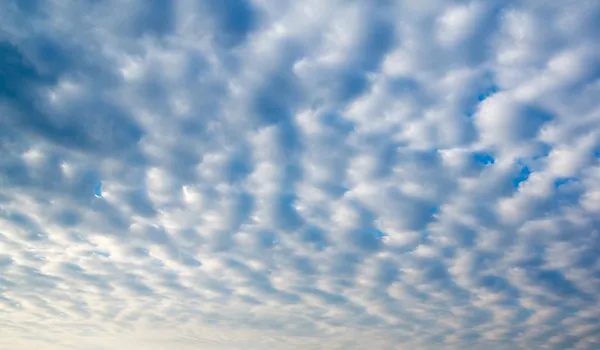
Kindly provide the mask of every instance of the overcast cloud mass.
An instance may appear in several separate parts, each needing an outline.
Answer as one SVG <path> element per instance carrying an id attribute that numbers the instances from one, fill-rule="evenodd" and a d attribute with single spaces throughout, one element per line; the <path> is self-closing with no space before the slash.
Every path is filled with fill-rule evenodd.
<path id="1" fill-rule="evenodd" d="M 0 328 L 0 349 L 41 349 L 276 349 L 600 349 L 600 3 L 596 0 L 311 0 L 295 1 L 273 0 L 10 0 L 0 2 Z"/>

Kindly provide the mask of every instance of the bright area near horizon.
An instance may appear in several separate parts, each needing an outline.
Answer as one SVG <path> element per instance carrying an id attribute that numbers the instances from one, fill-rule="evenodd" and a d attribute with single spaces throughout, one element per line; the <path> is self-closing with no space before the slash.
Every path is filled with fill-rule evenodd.
<path id="1" fill-rule="evenodd" d="M 200 1 L 134 0 L 6 0 L 0 4 L 0 349 L 262 349 L 600 349 L 600 103 L 600 2 L 593 0 L 552 1 L 372 0 L 230 0 Z"/>

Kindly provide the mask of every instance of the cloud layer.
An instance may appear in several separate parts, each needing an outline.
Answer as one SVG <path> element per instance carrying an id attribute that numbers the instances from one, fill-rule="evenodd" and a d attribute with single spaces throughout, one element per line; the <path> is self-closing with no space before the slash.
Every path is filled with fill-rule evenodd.
<path id="1" fill-rule="evenodd" d="M 0 348 L 13 349 L 596 349 L 600 346 L 600 138 L 600 3 L 592 0 L 552 1 L 337 0 L 319 1 L 244 0 L 198 1 L 137 0 L 37 1 L 0 1 L 0 190 Z"/>

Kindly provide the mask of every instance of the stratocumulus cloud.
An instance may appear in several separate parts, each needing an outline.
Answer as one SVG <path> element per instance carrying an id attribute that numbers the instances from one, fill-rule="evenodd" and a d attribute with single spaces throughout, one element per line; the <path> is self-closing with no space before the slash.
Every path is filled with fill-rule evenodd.
<path id="1" fill-rule="evenodd" d="M 227 0 L 213 1 L 125 0 L 48 1 L 0 0 L 0 348 L 13 349 L 600 349 L 600 56 L 600 2 L 592 0 L 555 1 L 335 0 Z"/>

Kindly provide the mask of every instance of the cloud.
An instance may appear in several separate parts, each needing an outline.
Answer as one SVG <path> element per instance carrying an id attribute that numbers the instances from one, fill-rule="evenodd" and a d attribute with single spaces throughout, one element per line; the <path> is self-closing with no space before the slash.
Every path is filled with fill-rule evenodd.
<path id="1" fill-rule="evenodd" d="M 600 71 L 599 4 L 584 0 L 555 4 L 526 1 L 313 1 L 237 0 L 200 3 L 192 1 L 79 1 L 0 1 L 4 19 L 0 27 L 0 327 L 4 332 L 0 347 L 15 349 L 171 349 L 395 349 L 597 349 L 599 341 L 600 249 L 600 115 L 597 105 Z"/>

